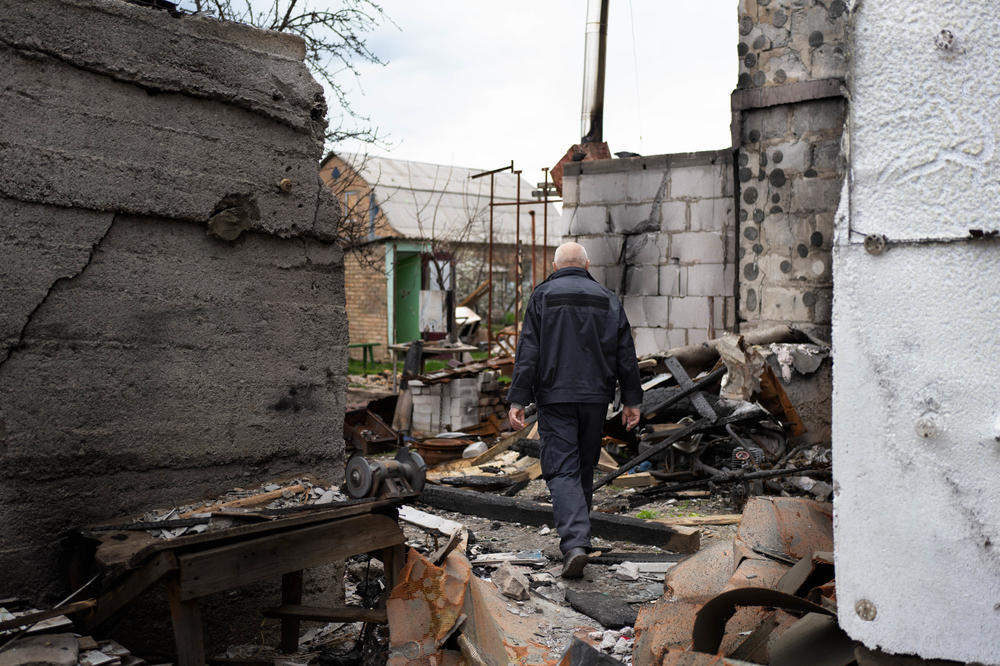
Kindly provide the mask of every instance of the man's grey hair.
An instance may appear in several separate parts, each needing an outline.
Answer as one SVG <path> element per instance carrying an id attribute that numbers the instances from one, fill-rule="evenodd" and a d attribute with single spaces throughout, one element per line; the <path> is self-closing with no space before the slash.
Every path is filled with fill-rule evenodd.
<path id="1" fill-rule="evenodd" d="M 586 250 L 583 246 L 575 242 L 568 242 L 561 245 L 556 249 L 553 260 L 554 264 L 559 268 L 573 266 L 586 268 L 589 260 Z"/>

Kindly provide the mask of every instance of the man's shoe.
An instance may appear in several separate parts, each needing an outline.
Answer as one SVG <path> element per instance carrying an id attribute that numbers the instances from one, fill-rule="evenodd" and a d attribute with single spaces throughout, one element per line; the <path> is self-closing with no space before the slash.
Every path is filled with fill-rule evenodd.
<path id="1" fill-rule="evenodd" d="M 583 571 L 589 560 L 586 550 L 580 546 L 569 550 L 564 556 L 564 564 L 561 574 L 562 578 L 573 579 L 581 578 Z"/>

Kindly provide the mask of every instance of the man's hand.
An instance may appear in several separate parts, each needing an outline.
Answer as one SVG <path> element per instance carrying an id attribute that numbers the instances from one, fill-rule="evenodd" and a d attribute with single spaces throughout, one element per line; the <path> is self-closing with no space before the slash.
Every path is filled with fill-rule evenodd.
<path id="1" fill-rule="evenodd" d="M 640 410 L 638 406 L 632 407 L 625 406 L 623 410 L 622 415 L 622 423 L 626 428 L 626 430 L 631 430 L 638 424 L 640 416 Z"/>
<path id="2" fill-rule="evenodd" d="M 513 430 L 518 431 L 525 427 L 525 409 L 522 407 L 514 407 L 512 406 L 508 413 L 508 419 Z M 635 420 L 639 420 L 637 416 Z"/>

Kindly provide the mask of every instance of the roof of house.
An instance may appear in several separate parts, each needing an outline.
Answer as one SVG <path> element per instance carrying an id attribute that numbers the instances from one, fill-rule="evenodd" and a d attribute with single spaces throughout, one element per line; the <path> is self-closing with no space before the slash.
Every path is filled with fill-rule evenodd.
<path id="1" fill-rule="evenodd" d="M 472 179 L 472 175 L 483 171 L 479 169 L 344 153 L 340 155 L 375 191 L 376 202 L 391 227 L 400 237 L 477 243 L 489 240 L 490 176 Z M 494 242 L 509 244 L 515 243 L 516 205 L 494 206 L 493 225 Z M 541 245 L 543 230 L 543 204 L 522 204 L 520 238 L 523 243 L 531 243 L 531 222 L 529 211 L 534 210 L 536 214 L 536 241 Z M 508 171 L 494 175 L 494 199 L 496 203 L 517 201 L 517 176 Z M 558 244 L 561 228 L 559 211 L 553 204 L 548 205 L 548 237 L 550 246 Z M 521 200 L 531 200 L 532 183 L 521 177 Z"/>

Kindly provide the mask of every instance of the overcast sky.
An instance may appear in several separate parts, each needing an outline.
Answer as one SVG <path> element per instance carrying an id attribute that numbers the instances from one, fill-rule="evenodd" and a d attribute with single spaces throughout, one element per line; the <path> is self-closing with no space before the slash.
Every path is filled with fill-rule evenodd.
<path id="1" fill-rule="evenodd" d="M 541 179 L 541 167 L 552 166 L 581 135 L 580 124 L 586 0 L 431 0 L 382 0 L 385 11 L 395 24 L 382 25 L 368 40 L 373 51 L 389 64 L 360 66 L 361 78 L 356 83 L 344 78 L 357 111 L 370 117 L 390 142 L 390 149 L 371 148 L 370 152 L 404 159 L 491 169 L 514 162 L 532 182 Z M 626 150 L 647 155 L 722 148 L 729 145 L 729 95 L 737 81 L 737 0 L 612 0 L 610 6 L 604 134 L 612 152 Z"/>

